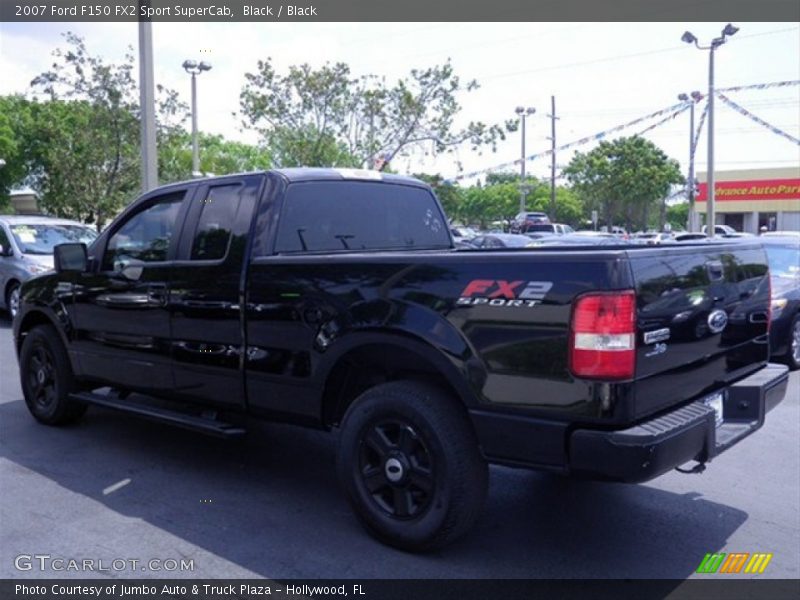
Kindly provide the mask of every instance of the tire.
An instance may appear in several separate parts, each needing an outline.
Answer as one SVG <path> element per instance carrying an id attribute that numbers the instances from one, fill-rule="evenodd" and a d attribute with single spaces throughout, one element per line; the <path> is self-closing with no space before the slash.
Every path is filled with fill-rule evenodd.
<path id="1" fill-rule="evenodd" d="M 12 320 L 15 318 L 19 310 L 20 290 L 21 284 L 14 282 L 7 289 L 5 301 L 8 312 Z"/>
<path id="2" fill-rule="evenodd" d="M 451 397 L 435 386 L 411 381 L 398 381 L 379 385 L 368 390 L 358 397 L 348 409 L 342 421 L 338 462 L 338 475 L 350 503 L 360 521 L 369 533 L 385 544 L 409 551 L 428 551 L 448 545 L 469 530 L 480 514 L 488 488 L 488 467 L 480 453 L 477 439 L 464 409 Z"/>
<path id="3" fill-rule="evenodd" d="M 55 328 L 49 325 L 41 325 L 32 329 L 24 339 L 20 355 L 20 371 L 21 385 L 26 404 L 30 412 L 39 422 L 49 425 L 62 425 L 76 421 L 86 412 L 86 405 L 69 399 L 69 394 L 77 389 L 66 350 Z"/>
<path id="4" fill-rule="evenodd" d="M 791 370 L 796 370 L 800 369 L 800 314 L 794 316 L 794 318 L 789 329 L 789 347 L 785 358 L 786 362 Z"/>

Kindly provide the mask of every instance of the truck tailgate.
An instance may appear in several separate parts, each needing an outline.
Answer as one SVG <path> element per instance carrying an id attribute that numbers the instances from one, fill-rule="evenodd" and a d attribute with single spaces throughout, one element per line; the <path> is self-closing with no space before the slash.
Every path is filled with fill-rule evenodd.
<path id="1" fill-rule="evenodd" d="M 768 360 L 769 278 L 765 253 L 758 243 L 736 242 L 732 243 L 706 243 L 629 251 L 629 258 L 637 295 L 637 346 L 634 414 L 638 417 L 650 414 L 717 388 L 764 365 Z"/>

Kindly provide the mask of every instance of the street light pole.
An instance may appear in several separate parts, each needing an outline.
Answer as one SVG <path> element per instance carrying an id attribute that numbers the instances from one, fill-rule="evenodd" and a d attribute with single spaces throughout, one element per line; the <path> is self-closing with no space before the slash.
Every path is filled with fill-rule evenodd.
<path id="1" fill-rule="evenodd" d="M 709 53 L 709 66 L 708 99 L 707 97 L 708 109 L 707 176 L 707 209 L 706 230 L 709 237 L 715 237 L 715 182 L 714 159 L 714 60 L 716 44 L 712 42 Z"/>
<path id="2" fill-rule="evenodd" d="M 197 88 L 196 77 L 199 73 L 210 70 L 211 66 L 209 63 L 202 61 L 198 63 L 192 60 L 185 60 L 182 65 L 186 72 L 191 75 L 191 91 L 192 113 L 192 177 L 199 177 L 203 175 L 200 170 L 199 157 L 198 126 L 197 103 Z"/>
<path id="3" fill-rule="evenodd" d="M 526 177 L 526 117 L 535 113 L 536 108 L 530 107 L 525 108 L 520 106 L 515 109 L 516 114 L 520 115 L 521 123 L 521 172 L 520 195 L 520 212 L 525 212 L 526 208 L 526 198 L 528 190 L 527 185 L 525 181 Z"/>
<path id="4" fill-rule="evenodd" d="M 197 101 L 196 72 L 191 72 L 191 93 L 192 115 L 192 170 L 193 176 L 200 171 L 199 166 L 198 126 Z"/>
<path id="5" fill-rule="evenodd" d="M 732 36 L 740 30 L 729 23 L 723 30 L 720 37 L 714 38 L 708 46 L 700 46 L 697 37 L 687 30 L 681 38 L 684 42 L 694 44 L 698 49 L 709 50 L 708 112 L 708 149 L 707 172 L 707 220 L 706 231 L 708 236 L 713 238 L 715 234 L 715 185 L 714 162 L 714 56 L 715 50 L 726 42 L 728 37 Z"/>
<path id="6" fill-rule="evenodd" d="M 697 224 L 695 206 L 695 154 L 696 148 L 694 136 L 695 120 L 695 105 L 702 99 L 702 95 L 698 91 L 693 91 L 690 95 L 684 94 L 679 94 L 678 99 L 687 102 L 691 100 L 690 109 L 689 140 L 689 159 L 687 183 L 686 191 L 689 202 L 688 222 L 687 226 L 690 232 L 694 232 L 698 229 Z"/>

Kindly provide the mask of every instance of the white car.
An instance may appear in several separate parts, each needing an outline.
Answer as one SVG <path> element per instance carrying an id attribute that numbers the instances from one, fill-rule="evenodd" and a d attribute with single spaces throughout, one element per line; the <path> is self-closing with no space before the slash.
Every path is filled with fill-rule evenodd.
<path id="1" fill-rule="evenodd" d="M 73 242 L 90 243 L 98 236 L 94 228 L 75 221 L 41 216 L 8 215 L 0 215 L 0 308 L 6 308 L 13 318 L 17 313 L 19 305 L 19 292 L 21 284 L 32 277 L 53 269 L 53 248 L 59 244 Z"/>

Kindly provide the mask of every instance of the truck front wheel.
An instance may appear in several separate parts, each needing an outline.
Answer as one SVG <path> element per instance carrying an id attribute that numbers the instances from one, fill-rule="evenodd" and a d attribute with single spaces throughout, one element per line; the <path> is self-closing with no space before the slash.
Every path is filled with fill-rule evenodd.
<path id="1" fill-rule="evenodd" d="M 69 393 L 75 390 L 75 385 L 68 355 L 56 330 L 51 325 L 41 325 L 32 329 L 25 338 L 20 354 L 20 370 L 21 384 L 26 404 L 30 412 L 38 421 L 50 425 L 60 425 L 74 421 L 81 417 L 86 410 L 86 405 L 74 401 L 69 398 Z"/>
<path id="2" fill-rule="evenodd" d="M 406 550 L 419 551 L 431 550 L 448 544 L 470 529 L 479 515 L 486 495 L 488 480 L 487 464 L 481 455 L 476 437 L 464 409 L 450 396 L 435 386 L 410 380 L 383 384 L 367 390 L 352 403 L 342 421 L 338 465 L 339 477 L 349 501 L 360 521 L 371 534 L 384 543 Z"/>

